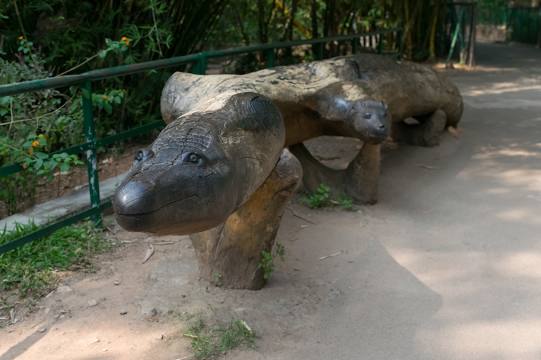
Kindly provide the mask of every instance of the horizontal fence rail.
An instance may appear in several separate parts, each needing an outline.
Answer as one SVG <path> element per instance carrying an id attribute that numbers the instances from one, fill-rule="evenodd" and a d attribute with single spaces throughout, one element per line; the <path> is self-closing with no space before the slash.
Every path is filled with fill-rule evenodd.
<path id="1" fill-rule="evenodd" d="M 391 35 L 396 46 L 390 54 L 401 55 L 402 34 L 401 29 L 391 29 L 371 32 L 340 36 L 264 44 L 227 49 L 206 51 L 187 55 L 95 70 L 75 75 L 67 75 L 4 85 L 0 85 L 0 97 L 15 95 L 23 93 L 63 87 L 78 86 L 82 91 L 83 112 L 85 141 L 84 143 L 60 150 L 55 153 L 79 154 L 84 153 L 86 157 L 90 200 L 90 208 L 50 223 L 31 233 L 5 244 L 0 245 L 0 254 L 46 236 L 59 229 L 87 218 L 92 218 L 97 225 L 101 224 L 101 215 L 103 210 L 111 207 L 111 200 L 100 201 L 98 169 L 97 168 L 97 148 L 108 145 L 146 133 L 164 126 L 163 121 L 157 121 L 124 131 L 120 133 L 99 139 L 96 138 L 92 98 L 92 82 L 106 79 L 138 74 L 153 70 L 172 68 L 184 65 L 192 65 L 191 72 L 205 75 L 209 59 L 228 57 L 252 53 L 262 53 L 265 59 L 267 68 L 275 67 L 276 50 L 311 45 L 317 59 L 324 59 L 324 46 L 329 43 L 336 43 L 351 42 L 351 49 L 354 54 L 360 48 L 368 48 L 382 54 L 384 50 L 384 35 Z M 0 167 L 0 177 L 10 176 L 24 170 L 20 164 L 11 164 Z"/>

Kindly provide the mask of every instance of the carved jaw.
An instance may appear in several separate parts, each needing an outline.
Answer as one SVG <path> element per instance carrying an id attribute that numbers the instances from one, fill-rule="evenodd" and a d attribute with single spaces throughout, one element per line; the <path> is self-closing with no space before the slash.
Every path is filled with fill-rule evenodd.
<path id="1" fill-rule="evenodd" d="M 193 121 L 173 122 L 162 131 L 149 150 L 142 150 L 136 156 L 132 169 L 116 191 L 113 204 L 117 220 L 122 227 L 128 230 L 164 234 L 187 234 L 199 232 L 218 225 L 225 220 L 235 208 L 237 195 L 235 190 L 232 164 L 216 139 L 214 127 L 200 120 L 195 113 Z"/>

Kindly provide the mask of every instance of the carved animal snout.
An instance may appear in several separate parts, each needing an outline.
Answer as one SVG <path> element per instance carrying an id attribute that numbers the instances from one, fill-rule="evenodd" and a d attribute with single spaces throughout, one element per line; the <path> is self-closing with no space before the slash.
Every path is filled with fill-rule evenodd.
<path id="1" fill-rule="evenodd" d="M 115 194 L 113 201 L 115 212 L 122 215 L 138 215 L 152 210 L 153 204 L 152 205 L 151 187 L 146 183 L 139 181 L 129 181 L 119 188 Z"/>

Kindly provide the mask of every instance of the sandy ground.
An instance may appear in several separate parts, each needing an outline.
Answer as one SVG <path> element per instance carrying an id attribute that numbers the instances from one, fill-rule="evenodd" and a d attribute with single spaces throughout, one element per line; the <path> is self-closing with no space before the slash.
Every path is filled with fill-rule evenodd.
<path id="1" fill-rule="evenodd" d="M 79 274 L 66 280 L 62 287 L 42 301 L 40 311 L 13 326 L 0 330 L 0 359 L 190 359 L 189 341 L 181 336 L 188 315 L 201 313 L 206 317 L 219 319 L 242 318 L 257 332 L 257 349 L 229 352 L 226 359 L 487 359 L 541 359 L 541 114 L 541 50 L 517 45 L 480 45 L 477 71 L 450 73 L 464 94 L 465 112 L 459 139 L 447 134 L 438 148 L 399 147 L 385 152 L 379 204 L 350 212 L 335 210 L 309 210 L 295 202 L 289 205 L 277 239 L 286 247 L 286 261 L 279 265 L 268 287 L 260 291 L 231 291 L 212 287 L 199 280 L 193 251 L 187 237 L 150 238 L 143 234 L 116 232 L 124 245 L 100 260 L 100 270 L 95 274 Z M 153 243 L 157 253 L 146 263 L 141 265 L 148 243 Z M 293 211 L 309 219 L 310 223 L 293 215 Z"/>

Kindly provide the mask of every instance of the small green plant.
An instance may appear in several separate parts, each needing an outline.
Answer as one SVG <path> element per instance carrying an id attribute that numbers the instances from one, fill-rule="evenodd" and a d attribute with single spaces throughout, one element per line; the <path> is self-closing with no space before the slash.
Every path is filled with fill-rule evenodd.
<path id="1" fill-rule="evenodd" d="M 343 210 L 353 211 L 353 200 L 344 194 L 342 195 L 336 200 L 331 197 L 331 191 L 330 187 L 322 183 L 318 187 L 315 191 L 309 194 L 302 199 L 304 203 L 311 208 L 320 208 L 328 206 L 340 206 Z"/>
<path id="2" fill-rule="evenodd" d="M 279 256 L 282 261 L 285 261 L 285 246 L 282 244 L 277 242 L 275 246 L 275 252 L 277 256 Z"/>
<path id="3" fill-rule="evenodd" d="M 338 200 L 338 205 L 343 209 L 348 211 L 352 211 L 353 209 L 353 200 L 345 195 L 342 195 Z"/>
<path id="4" fill-rule="evenodd" d="M 223 276 L 221 273 L 217 272 L 213 272 L 212 275 L 212 282 L 214 285 L 219 287 L 223 285 Z"/>
<path id="5" fill-rule="evenodd" d="M 192 339 L 191 345 L 196 359 L 203 360 L 214 359 L 219 356 L 226 353 L 231 350 L 241 346 L 245 346 L 251 348 L 255 347 L 255 335 L 252 329 L 242 320 L 234 320 L 224 326 L 220 326 L 208 327 L 202 319 L 198 317 L 183 336 Z"/>
<path id="6" fill-rule="evenodd" d="M 274 270 L 274 261 L 272 253 L 268 251 L 264 250 L 261 253 L 261 258 L 259 263 L 259 267 L 263 272 L 263 276 L 264 280 L 268 281 L 270 278 Z"/>
<path id="7" fill-rule="evenodd" d="M 285 249 L 284 245 L 280 243 L 276 243 L 274 249 L 274 255 L 272 251 L 263 250 L 261 253 L 261 258 L 259 262 L 259 267 L 263 272 L 263 277 L 265 281 L 268 281 L 274 271 L 275 267 L 274 259 L 277 255 L 282 261 L 285 261 Z"/>
<path id="8" fill-rule="evenodd" d="M 312 193 L 307 195 L 304 199 L 304 202 L 311 208 L 320 208 L 329 205 L 331 200 L 330 195 L 330 187 L 324 184 L 320 184 L 316 190 Z"/>

